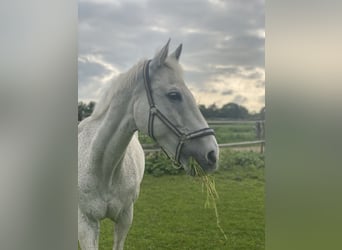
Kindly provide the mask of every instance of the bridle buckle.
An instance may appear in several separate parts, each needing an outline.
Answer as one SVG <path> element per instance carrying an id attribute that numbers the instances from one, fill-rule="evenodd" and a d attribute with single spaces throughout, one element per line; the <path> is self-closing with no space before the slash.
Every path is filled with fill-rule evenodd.
<path id="1" fill-rule="evenodd" d="M 179 138 L 179 141 L 182 143 L 186 142 L 189 138 L 188 137 L 186 134 L 182 134 Z"/>
<path id="2" fill-rule="evenodd" d="M 158 111 L 157 108 L 154 106 L 153 105 L 150 109 L 151 114 L 157 114 Z"/>

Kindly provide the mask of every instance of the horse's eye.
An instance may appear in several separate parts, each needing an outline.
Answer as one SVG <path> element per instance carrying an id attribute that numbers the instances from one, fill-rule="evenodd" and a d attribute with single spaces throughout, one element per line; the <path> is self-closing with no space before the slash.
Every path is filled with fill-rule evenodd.
<path id="1" fill-rule="evenodd" d="M 175 91 L 171 91 L 173 92 L 169 92 L 167 95 L 167 96 L 170 100 L 177 101 L 181 101 L 182 99 L 182 97 L 180 93 Z"/>

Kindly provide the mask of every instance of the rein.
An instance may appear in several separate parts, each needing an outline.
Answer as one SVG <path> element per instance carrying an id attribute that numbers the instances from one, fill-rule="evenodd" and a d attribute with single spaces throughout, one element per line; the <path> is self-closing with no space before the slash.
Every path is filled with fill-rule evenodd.
<path id="1" fill-rule="evenodd" d="M 201 129 L 188 133 L 184 133 L 177 128 L 155 105 L 152 93 L 151 83 L 149 75 L 149 65 L 152 60 L 149 60 L 144 63 L 143 70 L 144 84 L 149 104 L 150 108 L 148 123 L 148 134 L 153 140 L 157 141 L 154 135 L 154 117 L 158 117 L 162 123 L 168 127 L 178 138 L 178 144 L 176 150 L 174 159 L 171 158 L 163 147 L 161 147 L 164 152 L 168 158 L 172 159 L 173 161 L 181 166 L 180 158 L 183 147 L 186 142 L 190 140 L 210 135 L 214 135 L 214 130 L 210 128 L 205 128 Z"/>

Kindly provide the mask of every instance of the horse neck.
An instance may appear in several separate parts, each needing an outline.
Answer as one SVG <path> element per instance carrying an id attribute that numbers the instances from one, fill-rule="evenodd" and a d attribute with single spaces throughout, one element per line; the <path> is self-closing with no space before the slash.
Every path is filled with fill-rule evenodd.
<path id="1" fill-rule="evenodd" d="M 96 175 L 104 185 L 110 184 L 113 176 L 116 170 L 121 167 L 121 163 L 128 145 L 136 128 L 133 116 L 133 109 L 134 99 L 132 95 L 135 85 L 128 86 L 121 82 L 116 85 L 117 89 L 107 110 L 102 117 L 103 117 L 92 144 L 92 154 L 91 159 L 93 163 L 94 169 Z"/>

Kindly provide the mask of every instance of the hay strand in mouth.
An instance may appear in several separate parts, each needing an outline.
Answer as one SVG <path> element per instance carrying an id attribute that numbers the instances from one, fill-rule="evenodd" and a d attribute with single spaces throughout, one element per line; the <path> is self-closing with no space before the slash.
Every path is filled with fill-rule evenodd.
<path id="1" fill-rule="evenodd" d="M 204 187 L 206 190 L 206 198 L 205 205 L 204 203 L 205 208 L 210 208 L 214 209 L 216 218 L 216 222 L 217 226 L 223 235 L 226 241 L 227 240 L 228 240 L 227 236 L 224 231 L 220 224 L 220 221 L 217 206 L 217 201 L 219 198 L 219 196 L 216 190 L 215 182 L 214 177 L 207 174 L 204 171 L 199 165 L 193 158 L 192 159 L 191 157 L 189 167 L 190 165 L 190 170 L 196 177 L 200 178 L 200 180 L 202 184 L 202 192 L 204 192 Z"/>

